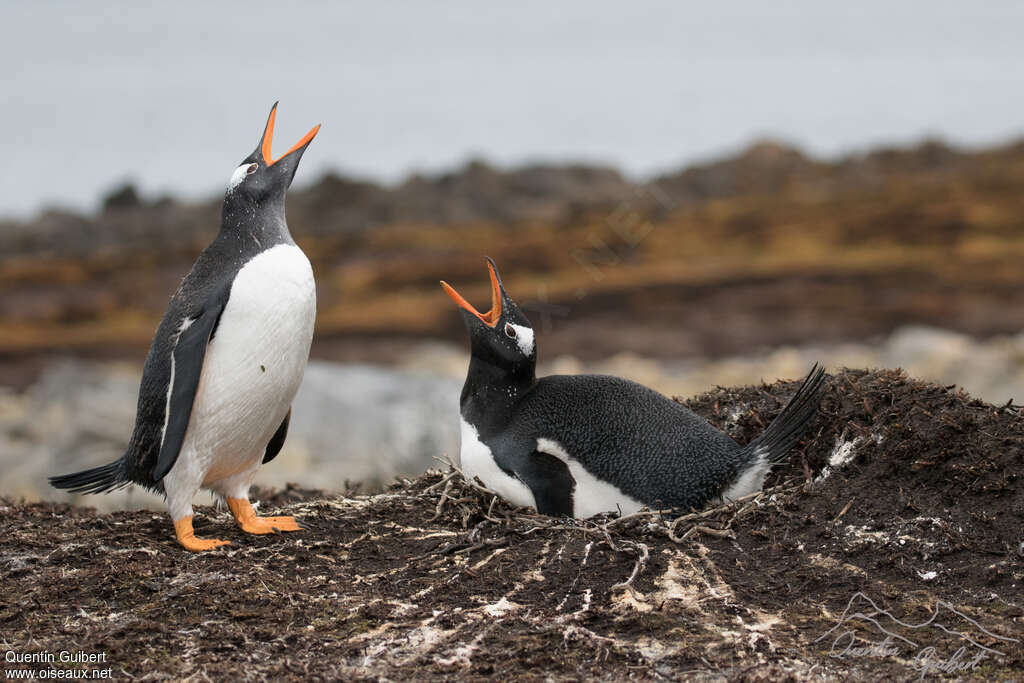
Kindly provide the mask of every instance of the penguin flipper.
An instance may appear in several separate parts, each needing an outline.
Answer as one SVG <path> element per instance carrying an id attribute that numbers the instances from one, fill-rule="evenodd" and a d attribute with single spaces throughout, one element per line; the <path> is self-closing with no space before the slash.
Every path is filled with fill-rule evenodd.
<path id="1" fill-rule="evenodd" d="M 274 459 L 279 453 L 282 448 L 286 438 L 289 426 L 291 413 L 290 408 L 281 424 L 268 443 L 262 463 L 265 464 Z"/>
<path id="2" fill-rule="evenodd" d="M 521 463 L 514 470 L 516 475 L 533 493 L 537 511 L 542 514 L 554 516 L 567 516 L 572 517 L 574 513 L 573 496 L 575 481 L 564 462 L 551 454 L 535 450 Z"/>
<path id="3" fill-rule="evenodd" d="M 227 290 L 221 290 L 208 301 L 198 316 L 186 319 L 188 323 L 180 333 L 172 351 L 172 365 L 170 394 L 168 399 L 166 425 L 157 462 L 152 474 L 153 482 L 159 482 L 171 470 L 177 459 L 187 430 L 208 344 L 212 338 L 227 301 Z"/>

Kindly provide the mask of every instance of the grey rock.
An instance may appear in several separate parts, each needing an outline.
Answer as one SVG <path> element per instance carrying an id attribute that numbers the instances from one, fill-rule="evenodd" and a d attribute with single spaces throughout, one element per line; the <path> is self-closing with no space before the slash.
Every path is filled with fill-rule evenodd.
<path id="1" fill-rule="evenodd" d="M 282 488 L 287 482 L 330 490 L 341 490 L 347 482 L 363 484 L 363 490 L 381 489 L 399 475 L 417 475 L 437 462 L 433 458 L 458 452 L 458 399 L 460 384 L 455 380 L 426 373 L 367 365 L 341 365 L 312 361 L 294 404 L 289 437 L 281 454 L 258 473 L 257 485 Z M 129 365 L 93 364 L 68 360 L 53 364 L 24 396 L 0 391 L 0 467 L 4 473 L 0 495 L 17 498 L 71 501 L 105 510 L 144 507 L 163 510 L 162 497 L 136 488 L 100 496 L 76 496 L 50 488 L 46 477 L 99 465 L 115 459 L 125 450 L 134 420 L 140 374 L 137 367 Z"/>
<path id="2" fill-rule="evenodd" d="M 452 379 L 425 373 L 356 364 L 342 365 L 311 361 L 294 403 L 290 435 L 281 456 L 266 467 L 259 479 L 280 485 L 290 480 L 325 489 L 340 489 L 346 480 L 373 489 L 382 488 L 399 475 L 416 475 L 437 464 L 435 459 L 446 453 L 456 457 L 458 445 L 458 400 L 461 384 Z M 290 478 L 298 473 L 301 479 Z"/>

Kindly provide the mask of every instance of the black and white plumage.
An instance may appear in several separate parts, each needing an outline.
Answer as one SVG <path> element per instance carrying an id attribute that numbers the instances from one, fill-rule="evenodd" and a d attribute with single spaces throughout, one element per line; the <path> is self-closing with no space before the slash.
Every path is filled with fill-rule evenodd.
<path id="1" fill-rule="evenodd" d="M 315 289 L 311 264 L 290 235 L 285 218 L 285 196 L 305 149 L 320 127 L 316 126 L 283 156 L 273 160 L 271 149 L 276 111 L 274 104 L 258 147 L 233 173 L 224 198 L 221 228 L 215 240 L 202 252 L 173 297 L 155 335 L 144 366 L 135 426 L 126 453 L 113 463 L 82 472 L 50 478 L 54 486 L 82 493 L 101 493 L 135 483 L 164 493 L 181 543 L 191 550 L 204 550 L 227 542 L 196 539 L 192 533 L 192 497 L 202 487 L 224 496 L 243 529 L 257 534 L 301 528 L 292 518 L 257 519 L 248 502 L 248 489 L 260 465 L 276 457 L 285 439 L 293 399 L 307 364 L 315 317 Z"/>
<path id="2" fill-rule="evenodd" d="M 459 307 L 470 336 L 471 358 L 460 401 L 462 421 L 461 465 L 466 476 L 478 476 L 484 484 L 516 505 L 535 507 L 541 513 L 585 518 L 609 510 L 628 514 L 646 506 L 652 508 L 700 508 L 715 500 L 731 500 L 761 489 L 772 464 L 784 459 L 818 409 L 825 378 L 823 370 L 816 365 L 785 408 L 760 437 L 744 447 L 685 407 L 640 384 L 615 377 L 590 375 L 535 377 L 536 347 L 530 322 L 506 294 L 493 261 L 489 260 L 493 307 L 482 315 L 445 282 L 441 284 Z"/>

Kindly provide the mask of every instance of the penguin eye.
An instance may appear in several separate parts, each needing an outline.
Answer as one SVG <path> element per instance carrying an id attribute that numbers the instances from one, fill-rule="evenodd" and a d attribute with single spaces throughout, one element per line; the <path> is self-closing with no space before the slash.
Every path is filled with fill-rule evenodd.
<path id="1" fill-rule="evenodd" d="M 251 175 L 257 171 L 258 169 L 258 164 L 254 163 L 248 166 L 246 170 L 246 175 Z"/>
<path id="2" fill-rule="evenodd" d="M 506 323 L 504 330 L 506 335 L 510 338 L 514 339 L 517 335 L 515 328 L 509 323 Z"/>

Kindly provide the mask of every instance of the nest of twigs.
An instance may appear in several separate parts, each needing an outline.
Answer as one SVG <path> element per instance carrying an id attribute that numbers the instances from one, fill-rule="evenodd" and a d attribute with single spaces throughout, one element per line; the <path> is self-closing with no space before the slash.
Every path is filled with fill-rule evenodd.
<path id="1" fill-rule="evenodd" d="M 289 489 L 262 495 L 261 513 L 296 515 L 312 527 L 308 531 L 259 538 L 239 532 L 227 513 L 202 508 L 196 518 L 197 534 L 231 539 L 224 551 L 193 555 L 179 549 L 164 513 L 126 512 L 103 515 L 64 505 L 0 502 L 0 622 L 5 648 L 16 652 L 102 651 L 117 677 L 193 679 L 411 679 L 465 677 L 604 679 L 907 677 L 939 671 L 989 680 L 1016 674 L 1024 664 L 1021 646 L 1024 506 L 1024 421 L 1016 405 L 990 406 L 954 390 L 912 380 L 895 371 L 846 371 L 833 375 L 819 414 L 804 440 L 758 494 L 706 510 L 666 510 L 580 520 L 551 518 L 511 507 L 452 465 L 371 495 Z M 794 382 L 713 391 L 687 404 L 743 443 L 779 412 L 797 386 Z"/>

